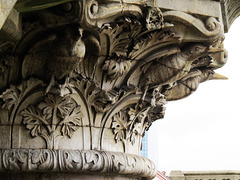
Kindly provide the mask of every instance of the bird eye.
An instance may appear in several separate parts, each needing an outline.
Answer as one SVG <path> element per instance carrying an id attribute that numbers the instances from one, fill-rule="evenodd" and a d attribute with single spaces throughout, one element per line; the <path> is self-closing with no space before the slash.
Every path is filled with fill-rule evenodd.
<path id="1" fill-rule="evenodd" d="M 197 47 L 196 46 L 195 51 L 199 51 L 200 49 L 201 48 Z"/>

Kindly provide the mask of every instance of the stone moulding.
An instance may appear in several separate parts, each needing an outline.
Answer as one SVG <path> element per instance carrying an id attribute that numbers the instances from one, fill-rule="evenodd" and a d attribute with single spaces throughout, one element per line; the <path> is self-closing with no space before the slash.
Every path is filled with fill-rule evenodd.
<path id="1" fill-rule="evenodd" d="M 146 158 L 139 156 L 131 154 L 124 153 L 103 151 L 91 150 L 61 150 L 39 149 L 0 149 L 0 173 L 5 172 L 38 172 L 68 172 L 87 173 L 92 172 L 112 174 L 126 175 L 146 177 L 152 178 L 155 176 L 156 170 L 154 165 L 152 161 Z"/>

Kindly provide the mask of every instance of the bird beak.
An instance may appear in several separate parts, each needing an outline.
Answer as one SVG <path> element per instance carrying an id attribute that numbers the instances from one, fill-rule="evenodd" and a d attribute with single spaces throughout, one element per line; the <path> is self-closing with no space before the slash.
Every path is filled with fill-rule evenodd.
<path id="1" fill-rule="evenodd" d="M 215 48 L 210 46 L 207 51 L 209 53 L 215 53 L 220 52 L 224 52 L 224 49 L 222 48 Z"/>
<path id="2" fill-rule="evenodd" d="M 214 73 L 214 75 L 212 79 L 228 79 L 228 78 L 224 76 L 217 73 Z"/>

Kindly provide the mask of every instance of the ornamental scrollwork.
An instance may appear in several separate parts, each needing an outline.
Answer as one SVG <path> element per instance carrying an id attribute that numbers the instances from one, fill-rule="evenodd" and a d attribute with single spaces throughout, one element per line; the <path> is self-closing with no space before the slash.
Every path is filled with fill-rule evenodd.
<path id="1" fill-rule="evenodd" d="M 90 150 L 67 150 L 63 149 L 59 150 L 41 149 L 14 149 L 10 150 L 6 149 L 7 150 L 0 150 L 0 172 L 27 172 L 25 173 L 34 172 L 51 172 L 66 171 L 75 173 L 80 172 L 90 173 L 97 172 L 109 174 L 114 174 L 129 175 L 149 177 L 154 178 L 156 170 L 152 161 L 146 158 L 136 155 L 117 152 L 102 151 Z"/>

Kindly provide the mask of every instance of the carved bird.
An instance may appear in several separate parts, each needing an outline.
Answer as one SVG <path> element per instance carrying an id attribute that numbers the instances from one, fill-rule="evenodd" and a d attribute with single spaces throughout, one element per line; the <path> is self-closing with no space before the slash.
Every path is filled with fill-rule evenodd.
<path id="1" fill-rule="evenodd" d="M 86 49 L 85 46 L 84 42 L 82 40 L 82 30 L 81 28 L 77 34 L 74 30 L 75 29 L 67 28 L 65 32 L 65 34 L 63 38 L 58 39 L 54 42 L 52 44 L 53 48 L 52 46 L 53 51 L 50 54 L 47 65 L 47 72 L 48 70 L 47 76 L 48 80 L 50 76 L 50 82 L 46 90 L 46 94 L 48 92 L 55 83 L 55 79 L 60 80 L 64 78 L 65 78 L 65 80 L 64 87 L 68 82 L 69 77 L 74 70 L 82 60 L 84 58 Z"/>
<path id="2" fill-rule="evenodd" d="M 64 29 L 64 33 L 59 32 L 50 34 L 36 42 L 28 52 L 24 59 L 22 67 L 22 74 L 23 78 L 28 78 L 33 76 L 44 80 L 51 81 L 46 89 L 47 94 L 51 88 L 55 85 L 56 80 L 65 80 L 64 86 L 66 85 L 70 75 L 80 62 L 81 62 L 85 55 L 85 45 L 82 39 L 83 34 L 82 29 L 78 29 L 78 27 L 74 26 L 69 26 Z"/>
<path id="3" fill-rule="evenodd" d="M 171 101 L 181 99 L 186 97 L 193 93 L 198 87 L 200 83 L 208 80 L 217 79 L 227 79 L 226 77 L 219 74 L 218 74 L 211 69 L 207 68 L 209 69 L 194 69 L 189 72 L 189 74 L 177 82 L 177 85 L 172 88 L 165 91 L 164 94 L 167 101 Z"/>
<path id="4" fill-rule="evenodd" d="M 179 80 L 186 76 L 188 74 L 192 67 L 192 63 L 197 59 L 210 53 L 214 53 L 217 52 L 222 51 L 222 49 L 214 48 L 204 45 L 200 44 L 194 44 L 187 48 L 181 52 L 173 55 L 165 57 L 152 64 L 147 68 L 146 68 L 140 81 L 139 86 L 144 91 L 143 98 L 143 100 L 145 96 L 148 89 L 154 88 L 165 85 L 173 86 L 174 83 Z"/>

